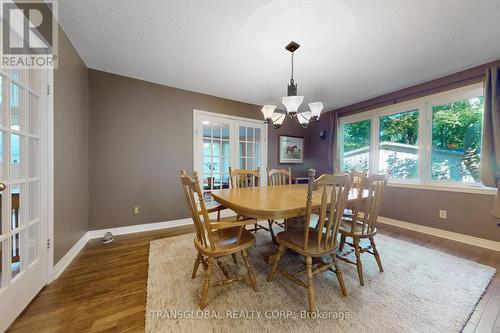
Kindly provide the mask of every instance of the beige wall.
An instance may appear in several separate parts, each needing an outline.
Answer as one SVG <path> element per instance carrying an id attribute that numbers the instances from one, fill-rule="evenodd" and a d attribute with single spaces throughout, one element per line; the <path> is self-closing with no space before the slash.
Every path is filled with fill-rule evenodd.
<path id="1" fill-rule="evenodd" d="M 89 130 L 90 166 L 89 172 L 90 190 L 90 230 L 187 218 L 188 214 L 183 194 L 180 190 L 179 171 L 182 169 L 193 170 L 193 109 L 201 110 L 257 119 L 261 119 L 260 107 L 138 80 L 90 69 L 89 74 L 90 98 L 90 126 Z M 131 212 L 136 205 L 141 207 L 141 213 L 136 216 Z"/>
<path id="2" fill-rule="evenodd" d="M 54 263 L 58 262 L 67 252 L 83 235 L 88 229 L 88 75 L 88 70 L 62 29 L 59 29 L 59 67 L 54 72 L 54 199 Z"/>

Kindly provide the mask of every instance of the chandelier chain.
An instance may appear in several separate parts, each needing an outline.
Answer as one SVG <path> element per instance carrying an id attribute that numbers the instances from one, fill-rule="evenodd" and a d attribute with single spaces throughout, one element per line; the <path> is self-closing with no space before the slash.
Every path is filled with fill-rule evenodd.
<path id="1" fill-rule="evenodd" d="M 292 52 L 291 57 L 291 78 L 293 81 L 294 71 L 294 52 Z"/>

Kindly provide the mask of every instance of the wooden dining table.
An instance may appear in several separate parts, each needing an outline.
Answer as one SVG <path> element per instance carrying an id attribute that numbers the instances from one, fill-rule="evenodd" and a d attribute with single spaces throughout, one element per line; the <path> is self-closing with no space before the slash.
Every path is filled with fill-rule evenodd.
<path id="1" fill-rule="evenodd" d="M 290 185 L 253 187 L 243 188 L 235 188 L 216 190 L 211 192 L 213 198 L 225 207 L 230 209 L 240 216 L 245 216 L 260 219 L 270 220 L 285 219 L 305 215 L 306 207 L 307 184 L 292 184 Z M 349 194 L 347 206 L 348 209 L 353 208 L 359 193 L 354 187 Z M 321 198 L 319 191 L 314 191 L 313 196 L 313 211 L 319 207 Z M 368 193 L 363 193 L 362 198 Z"/>

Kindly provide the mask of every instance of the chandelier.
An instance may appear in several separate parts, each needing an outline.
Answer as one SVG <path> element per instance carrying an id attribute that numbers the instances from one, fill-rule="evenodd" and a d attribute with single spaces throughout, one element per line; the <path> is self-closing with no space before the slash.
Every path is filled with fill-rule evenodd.
<path id="1" fill-rule="evenodd" d="M 294 72 L 294 53 L 300 46 L 297 42 L 292 41 L 284 48 L 291 53 L 291 78 L 287 88 L 287 96 L 282 98 L 282 103 L 285 107 L 286 113 L 280 111 L 276 111 L 276 105 L 264 105 L 261 111 L 263 114 L 265 119 L 265 123 L 274 125 L 272 126 L 277 129 L 281 127 L 287 114 L 291 118 L 297 118 L 298 122 L 303 128 L 307 128 L 310 122 L 314 122 L 319 120 L 320 114 L 324 107 L 321 102 L 308 103 L 309 110 L 299 112 L 299 108 L 303 101 L 304 96 L 297 96 L 297 85 L 294 80 L 293 76 Z"/>

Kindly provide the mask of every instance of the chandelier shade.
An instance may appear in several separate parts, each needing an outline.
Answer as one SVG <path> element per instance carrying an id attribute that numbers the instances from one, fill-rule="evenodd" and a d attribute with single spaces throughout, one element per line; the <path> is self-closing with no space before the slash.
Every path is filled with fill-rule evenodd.
<path id="1" fill-rule="evenodd" d="M 293 117 L 296 115 L 299 108 L 303 101 L 304 97 L 305 96 L 288 96 L 282 98 L 282 102 L 286 109 L 289 116 Z"/>
<path id="2" fill-rule="evenodd" d="M 312 102 L 314 103 L 309 103 L 308 105 L 311 112 L 311 120 L 313 120 L 314 121 L 319 119 L 321 112 L 322 111 L 324 107 L 322 103 L 323 102 Z"/>
<path id="3" fill-rule="evenodd" d="M 274 105 L 264 105 L 261 111 L 262 111 L 263 114 L 266 121 L 268 122 L 272 121 L 274 110 L 275 112 L 276 106 Z"/>

